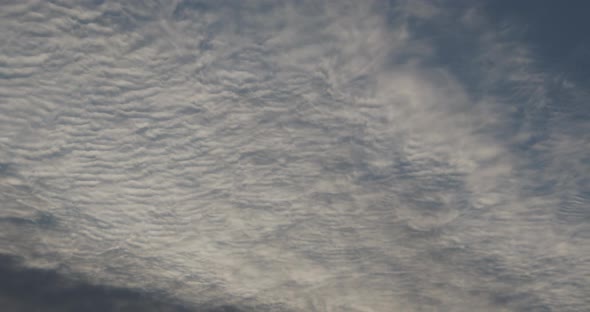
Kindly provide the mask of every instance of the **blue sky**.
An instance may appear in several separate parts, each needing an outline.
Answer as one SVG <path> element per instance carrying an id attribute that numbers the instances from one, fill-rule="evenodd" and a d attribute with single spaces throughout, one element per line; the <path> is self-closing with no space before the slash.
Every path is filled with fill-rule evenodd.
<path id="1" fill-rule="evenodd" d="M 0 302 L 16 311 L 75 311 L 86 308 L 84 300 L 100 301 L 102 309 L 197 311 L 584 311 L 590 290 L 589 127 L 587 58 L 588 52 L 584 2 L 524 1 L 187 1 L 16 1 L 3 3 L 0 15 L 0 133 L 0 272 L 7 277 L 0 285 Z"/>
<path id="2" fill-rule="evenodd" d="M 585 12 L 590 8 L 588 3 L 584 1 L 570 1 L 567 5 L 554 1 L 490 1 L 486 8 L 493 19 L 501 23 L 518 23 L 523 25 L 521 38 L 537 56 L 540 62 L 550 70 L 562 73 L 581 83 L 588 84 L 588 74 L 582 69 L 588 66 L 588 60 L 585 56 L 589 53 L 590 43 L 585 31 L 590 26 L 589 22 L 584 16 Z"/>

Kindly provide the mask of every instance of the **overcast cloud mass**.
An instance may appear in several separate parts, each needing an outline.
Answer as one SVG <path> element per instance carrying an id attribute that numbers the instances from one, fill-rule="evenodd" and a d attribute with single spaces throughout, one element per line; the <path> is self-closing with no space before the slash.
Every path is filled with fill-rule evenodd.
<path id="1" fill-rule="evenodd" d="M 590 305 L 590 79 L 588 72 L 589 41 L 581 32 L 581 2 L 517 1 L 352 1 L 144 0 L 130 1 L 0 0 L 0 311 L 302 311 L 390 312 L 395 311 L 586 311 Z"/>

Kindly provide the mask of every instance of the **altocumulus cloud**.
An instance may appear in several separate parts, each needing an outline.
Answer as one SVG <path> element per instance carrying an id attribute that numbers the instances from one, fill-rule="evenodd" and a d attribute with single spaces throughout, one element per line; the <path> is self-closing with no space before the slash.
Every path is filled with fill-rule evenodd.
<path id="1" fill-rule="evenodd" d="M 169 311 L 582 311 L 590 305 L 590 266 L 589 155 L 588 94 L 576 79 L 548 69 L 521 40 L 517 21 L 499 26 L 487 16 L 485 2 L 392 1 L 30 1 L 2 1 L 0 13 L 0 238 L 0 301 L 15 311 L 80 309 Z"/>

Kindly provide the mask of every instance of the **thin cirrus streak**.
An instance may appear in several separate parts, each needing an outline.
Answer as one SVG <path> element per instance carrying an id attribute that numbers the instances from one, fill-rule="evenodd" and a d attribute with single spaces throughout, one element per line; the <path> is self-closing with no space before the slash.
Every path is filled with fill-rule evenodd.
<path id="1" fill-rule="evenodd" d="M 114 302 L 142 298 L 140 294 L 157 294 L 175 303 L 161 310 L 260 311 L 579 311 L 589 306 L 590 280 L 588 157 L 589 130 L 582 104 L 589 96 L 573 81 L 543 69 L 509 25 L 498 30 L 486 16 L 484 5 L 466 2 L 451 8 L 427 1 L 16 1 L 1 3 L 0 36 L 0 254 L 21 259 L 22 268 L 2 263 L 0 270 L 16 281 L 25 276 L 55 272 L 82 282 L 52 276 L 51 283 L 87 289 L 91 300 L 104 300 L 103 287 L 116 289 Z M 127 309 L 148 310 L 150 306 L 130 304 Z M 43 301 L 58 311 L 60 302 Z M 43 293 L 46 286 L 30 290 Z"/>

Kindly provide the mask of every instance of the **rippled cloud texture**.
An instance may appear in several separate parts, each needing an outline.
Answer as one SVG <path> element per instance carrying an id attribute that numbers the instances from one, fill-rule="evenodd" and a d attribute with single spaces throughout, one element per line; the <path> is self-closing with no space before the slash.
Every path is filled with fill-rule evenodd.
<path id="1" fill-rule="evenodd" d="M 520 39 L 519 23 L 496 23 L 487 14 L 485 2 L 463 1 L 3 1 L 0 10 L 0 253 L 4 255 L 0 269 L 0 301 L 16 310 L 79 311 L 82 298 L 103 304 L 103 310 L 188 311 L 581 311 L 590 306 L 590 173 L 588 89 L 580 81 L 545 65 Z"/>

